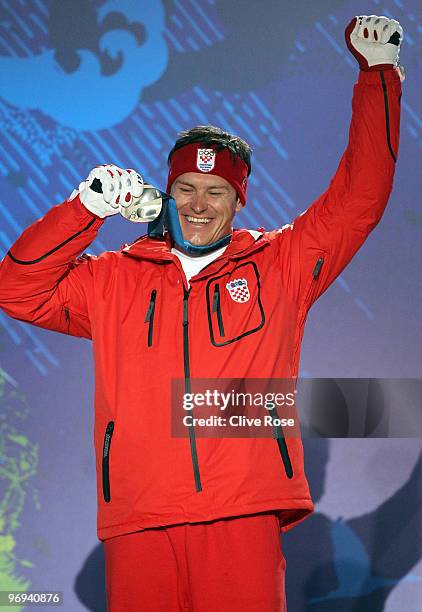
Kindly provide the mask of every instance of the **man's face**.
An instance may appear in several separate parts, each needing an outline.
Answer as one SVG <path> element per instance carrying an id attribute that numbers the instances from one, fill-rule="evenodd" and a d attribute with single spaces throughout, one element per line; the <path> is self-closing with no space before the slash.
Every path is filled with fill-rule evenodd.
<path id="1" fill-rule="evenodd" d="M 224 178 L 214 175 L 189 172 L 181 175 L 173 182 L 171 189 L 171 194 L 175 200 L 178 212 L 183 238 L 195 245 L 201 246 L 213 243 L 231 232 L 233 217 L 243 208 L 234 188 Z"/>

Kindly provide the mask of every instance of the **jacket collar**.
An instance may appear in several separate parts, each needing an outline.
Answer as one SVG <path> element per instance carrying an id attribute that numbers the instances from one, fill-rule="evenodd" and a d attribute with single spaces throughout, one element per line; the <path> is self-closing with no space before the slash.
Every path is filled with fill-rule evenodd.
<path id="1" fill-rule="evenodd" d="M 178 258 L 171 252 L 172 242 L 167 231 L 163 239 L 155 239 L 151 238 L 146 235 L 139 238 L 130 244 L 123 245 L 121 252 L 125 255 L 140 259 L 145 259 L 155 261 L 174 261 Z M 244 256 L 268 244 L 269 242 L 262 230 L 261 227 L 258 231 L 243 229 L 236 229 L 232 231 L 232 238 L 225 251 L 217 260 L 237 259 Z"/>

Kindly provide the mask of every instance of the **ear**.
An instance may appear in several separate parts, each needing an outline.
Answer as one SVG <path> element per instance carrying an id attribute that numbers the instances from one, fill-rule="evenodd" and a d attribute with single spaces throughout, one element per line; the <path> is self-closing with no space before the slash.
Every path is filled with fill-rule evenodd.
<path id="1" fill-rule="evenodd" d="M 236 213 L 240 212 L 240 211 L 243 207 L 244 206 L 240 199 L 241 198 L 237 198 L 235 207 L 235 211 Z"/>

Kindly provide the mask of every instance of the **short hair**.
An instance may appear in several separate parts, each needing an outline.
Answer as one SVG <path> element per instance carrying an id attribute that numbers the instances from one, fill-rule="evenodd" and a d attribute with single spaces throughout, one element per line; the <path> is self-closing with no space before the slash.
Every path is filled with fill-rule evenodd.
<path id="1" fill-rule="evenodd" d="M 199 125 L 188 130 L 180 132 L 176 141 L 168 156 L 168 165 L 170 166 L 172 156 L 175 151 L 191 143 L 200 143 L 206 146 L 213 146 L 218 151 L 225 149 L 229 150 L 232 156 L 241 158 L 246 164 L 248 168 L 248 177 L 251 171 L 251 157 L 252 149 L 248 143 L 239 137 L 231 134 L 217 127 L 209 125 Z"/>

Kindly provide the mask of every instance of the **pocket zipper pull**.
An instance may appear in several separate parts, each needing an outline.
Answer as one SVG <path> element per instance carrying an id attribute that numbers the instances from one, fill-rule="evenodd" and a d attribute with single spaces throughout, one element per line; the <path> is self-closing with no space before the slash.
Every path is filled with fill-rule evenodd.
<path id="1" fill-rule="evenodd" d="M 107 426 L 106 428 L 106 432 L 104 441 L 103 454 L 103 458 L 107 458 L 109 451 L 110 441 L 113 433 L 114 427 L 114 422 L 110 421 Z"/>
<path id="2" fill-rule="evenodd" d="M 212 312 L 216 312 L 219 306 L 220 298 L 219 286 L 217 283 L 214 288 L 213 304 L 212 311 Z"/>
<path id="3" fill-rule="evenodd" d="M 312 274 L 314 279 L 318 278 L 322 266 L 324 261 L 324 257 L 320 256 L 317 261 Z"/>

